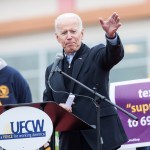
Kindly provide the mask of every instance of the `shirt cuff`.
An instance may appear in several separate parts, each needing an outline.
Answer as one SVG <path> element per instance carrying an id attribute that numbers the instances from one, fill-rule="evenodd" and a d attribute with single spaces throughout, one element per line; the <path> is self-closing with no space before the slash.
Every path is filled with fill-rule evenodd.
<path id="1" fill-rule="evenodd" d="M 110 43 L 112 45 L 117 45 L 118 38 L 117 35 L 117 33 L 113 39 L 111 39 L 106 36 L 106 38 Z"/>

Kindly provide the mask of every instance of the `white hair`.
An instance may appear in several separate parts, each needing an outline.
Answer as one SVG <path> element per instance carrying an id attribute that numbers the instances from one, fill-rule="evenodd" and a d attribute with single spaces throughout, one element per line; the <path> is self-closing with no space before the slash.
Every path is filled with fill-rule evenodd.
<path id="1" fill-rule="evenodd" d="M 56 34 L 58 31 L 58 27 L 61 22 L 67 20 L 65 19 L 70 19 L 74 18 L 78 21 L 79 25 L 79 30 L 81 31 L 83 28 L 82 20 L 81 19 L 77 14 L 73 13 L 65 13 L 60 15 L 56 18 L 55 23 L 55 30 Z"/>

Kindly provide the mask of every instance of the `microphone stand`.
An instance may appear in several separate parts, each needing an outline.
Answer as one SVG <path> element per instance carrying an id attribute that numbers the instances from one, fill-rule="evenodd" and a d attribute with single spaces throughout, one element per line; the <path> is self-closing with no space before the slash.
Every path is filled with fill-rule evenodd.
<path id="1" fill-rule="evenodd" d="M 97 99 L 101 98 L 99 99 L 104 100 L 115 107 L 134 120 L 136 120 L 137 122 L 138 118 L 132 114 L 128 112 L 124 109 L 117 105 L 113 103 L 104 96 L 100 94 L 97 91 L 96 93 L 96 89 L 92 90 L 94 89 L 91 89 L 85 85 L 73 78 L 64 72 L 58 67 L 57 67 L 55 71 L 56 71 L 72 80 L 77 83 L 83 87 L 88 90 L 95 95 L 95 99 L 94 103 L 96 107 L 97 115 L 97 121 L 96 125 L 97 135 L 97 150 L 102 150 L 102 146 L 103 142 L 100 134 L 100 109 L 99 102 L 101 102 Z"/>

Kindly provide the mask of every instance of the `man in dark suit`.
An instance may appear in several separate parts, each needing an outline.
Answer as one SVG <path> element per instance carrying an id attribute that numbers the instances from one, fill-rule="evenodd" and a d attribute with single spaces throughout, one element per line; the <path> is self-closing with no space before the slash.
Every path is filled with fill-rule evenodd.
<path id="1" fill-rule="evenodd" d="M 116 31 L 121 26 L 120 19 L 117 13 L 113 13 L 108 19 L 104 21 L 101 17 L 99 20 L 101 25 L 103 29 L 106 33 L 106 46 L 103 44 L 99 44 L 91 48 L 82 42 L 83 38 L 84 30 L 82 24 L 81 18 L 77 15 L 73 13 L 66 13 L 57 17 L 55 21 L 55 32 L 57 40 L 61 45 L 63 49 L 63 58 L 57 66 L 63 71 L 88 87 L 92 89 L 94 88 L 99 93 L 109 99 L 109 93 L 108 95 L 109 85 L 109 73 L 112 67 L 118 63 L 122 59 L 124 55 L 124 50 L 120 39 Z M 50 100 L 55 102 L 68 111 L 71 112 L 82 119 L 86 122 L 92 125 L 96 125 L 96 108 L 93 102 L 95 95 L 91 93 L 84 88 L 78 84 L 72 81 L 68 78 L 57 72 L 55 72 L 49 81 L 49 75 L 53 64 L 52 64 L 46 68 L 45 79 L 46 88 L 43 95 L 43 100 L 48 101 Z M 100 100 L 100 119 L 101 135 L 103 143 L 101 148 L 104 150 L 115 150 L 119 148 L 123 143 L 127 142 L 128 139 L 122 125 L 117 113 L 116 109 L 110 104 L 104 100 Z M 95 129 L 90 130 L 86 130 L 66 132 L 60 132 L 60 150 L 96 150 L 97 138 L 97 134 Z M 71 108 L 67 106 L 66 101 L 69 95 L 68 93 L 71 93 L 75 95 L 74 103 Z"/>

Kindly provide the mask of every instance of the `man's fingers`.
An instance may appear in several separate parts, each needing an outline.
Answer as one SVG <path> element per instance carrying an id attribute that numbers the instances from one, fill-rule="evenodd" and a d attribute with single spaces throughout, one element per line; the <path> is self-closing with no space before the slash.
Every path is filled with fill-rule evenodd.
<path id="1" fill-rule="evenodd" d="M 99 21 L 102 26 L 104 23 L 103 18 L 99 18 Z"/>

